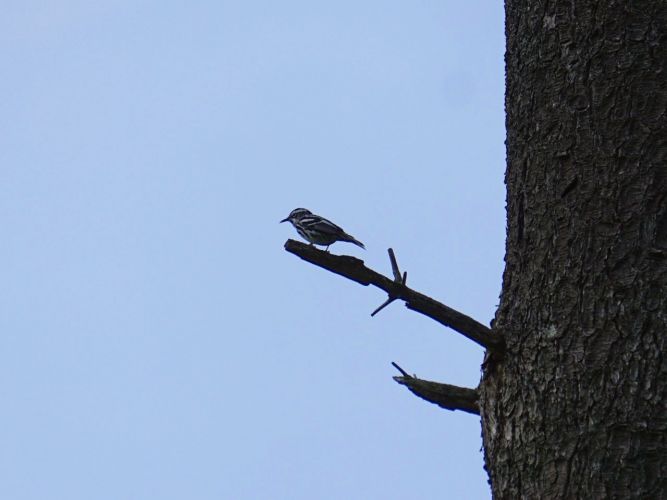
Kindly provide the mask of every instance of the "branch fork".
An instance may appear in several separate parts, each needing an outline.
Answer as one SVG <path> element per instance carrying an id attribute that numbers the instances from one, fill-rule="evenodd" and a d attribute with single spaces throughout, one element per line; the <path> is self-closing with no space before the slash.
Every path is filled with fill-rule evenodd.
<path id="1" fill-rule="evenodd" d="M 404 287 L 406 286 L 407 276 L 407 272 L 405 272 L 401 275 L 393 249 L 389 247 L 388 251 L 394 276 L 394 282 L 398 285 Z M 388 294 L 389 295 L 388 299 L 371 313 L 372 317 L 394 301 L 401 297 L 393 291 L 389 291 Z"/>

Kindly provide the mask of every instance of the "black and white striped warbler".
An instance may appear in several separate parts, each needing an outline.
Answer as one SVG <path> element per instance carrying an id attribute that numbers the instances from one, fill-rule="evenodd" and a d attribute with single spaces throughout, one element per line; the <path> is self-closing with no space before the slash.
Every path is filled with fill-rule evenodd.
<path id="1" fill-rule="evenodd" d="M 290 222 L 295 228 L 300 236 L 311 244 L 326 246 L 326 251 L 331 244 L 337 241 L 349 242 L 365 249 L 364 244 L 345 232 L 341 227 L 322 217 L 314 214 L 308 210 L 303 208 L 296 208 L 284 219 L 279 222 Z"/>

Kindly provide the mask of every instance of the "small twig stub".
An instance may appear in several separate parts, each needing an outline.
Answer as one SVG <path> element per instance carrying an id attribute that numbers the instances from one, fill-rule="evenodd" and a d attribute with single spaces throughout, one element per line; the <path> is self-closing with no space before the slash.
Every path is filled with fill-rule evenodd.
<path id="1" fill-rule="evenodd" d="M 397 376 L 393 377 L 396 382 L 407 387 L 412 393 L 427 401 L 449 410 L 460 410 L 469 413 L 479 415 L 479 406 L 478 402 L 479 396 L 477 390 L 420 379 L 415 376 L 411 376 L 396 363 L 392 362 L 393 366 L 402 373 L 402 376 Z"/>

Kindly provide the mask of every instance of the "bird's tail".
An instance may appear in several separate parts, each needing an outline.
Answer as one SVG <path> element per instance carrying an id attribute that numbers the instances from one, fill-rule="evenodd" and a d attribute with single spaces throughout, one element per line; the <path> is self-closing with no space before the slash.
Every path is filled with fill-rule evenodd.
<path id="1" fill-rule="evenodd" d="M 366 249 L 365 248 L 364 244 L 357 240 L 355 238 L 348 234 L 345 234 L 346 239 L 345 240 L 358 246 L 364 249 Z"/>

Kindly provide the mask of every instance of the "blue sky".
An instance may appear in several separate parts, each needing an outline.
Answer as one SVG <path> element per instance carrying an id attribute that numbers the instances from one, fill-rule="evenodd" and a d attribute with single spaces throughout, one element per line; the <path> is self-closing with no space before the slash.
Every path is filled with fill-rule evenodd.
<path id="1" fill-rule="evenodd" d="M 471 342 L 395 302 L 373 319 L 369 313 L 387 297 L 302 262 L 282 249 L 285 239 L 298 237 L 291 227 L 277 222 L 299 205 L 330 218 L 366 244 L 367 251 L 339 242 L 330 251 L 358 256 L 376 270 L 391 274 L 386 249 L 392 246 L 411 286 L 487 323 L 495 312 L 503 267 L 505 216 L 504 208 L 503 21 L 502 3 L 421 1 L 260 2 L 26 1 L 5 4 L 0 22 L 0 58 L 5 69 L 0 83 L 0 207 L 3 277 L 0 293 L 0 497 L 8 499 L 373 499 L 488 498 L 478 418 L 426 404 L 392 381 L 391 360 L 423 378 L 476 387 L 483 353 Z"/>

